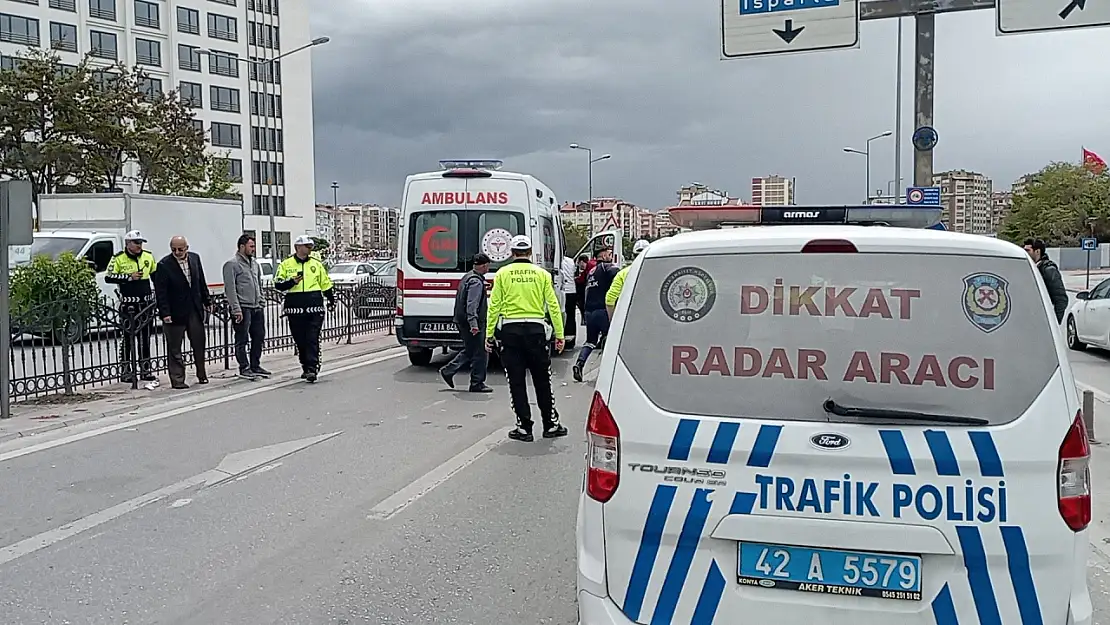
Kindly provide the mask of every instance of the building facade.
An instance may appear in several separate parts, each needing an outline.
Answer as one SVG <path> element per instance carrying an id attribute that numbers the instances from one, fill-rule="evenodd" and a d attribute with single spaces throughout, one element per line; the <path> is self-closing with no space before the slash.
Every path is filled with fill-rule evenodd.
<path id="1" fill-rule="evenodd" d="M 788 178 L 777 175 L 770 175 L 751 179 L 751 204 L 757 206 L 786 206 L 795 204 L 795 178 Z"/>
<path id="2" fill-rule="evenodd" d="M 1002 223 L 1011 212 L 1013 207 L 1013 192 L 996 191 L 991 194 L 991 206 L 992 232 L 997 234 Z"/>
<path id="3" fill-rule="evenodd" d="M 593 232 L 616 229 L 621 231 L 624 238 L 634 240 L 642 238 L 653 239 L 659 236 L 659 221 L 657 213 L 618 198 L 598 198 L 594 200 L 592 211 L 589 204 L 584 202 L 580 203 L 566 202 L 560 208 L 561 218 L 564 226 L 574 225 L 590 230 L 591 223 Z"/>
<path id="4" fill-rule="evenodd" d="M 255 234 L 264 251 L 270 249 L 269 210 L 274 210 L 279 255 L 290 254 L 290 242 L 296 235 L 314 232 L 314 174 L 311 51 L 307 49 L 275 62 L 267 61 L 311 42 L 306 0 L 0 0 L 0 67 L 12 68 L 20 51 L 30 47 L 53 48 L 65 64 L 76 65 L 88 53 L 96 65 L 108 66 L 118 63 L 143 70 L 150 91 L 178 91 L 191 103 L 214 153 L 228 161 L 228 168 L 243 199 L 244 230 Z M 120 185 L 124 191 L 137 192 L 136 168 L 127 164 Z"/>
<path id="5" fill-rule="evenodd" d="M 399 231 L 399 209 L 392 207 L 384 207 L 376 205 L 351 204 L 334 207 L 327 205 L 317 205 L 315 219 L 317 235 L 330 241 L 334 248 L 341 251 L 352 249 L 386 252 L 396 251 Z M 324 235 L 325 227 L 329 235 Z"/>
<path id="6" fill-rule="evenodd" d="M 941 187 L 942 220 L 948 229 L 957 232 L 986 235 L 995 233 L 995 222 L 993 216 L 993 196 L 992 181 L 984 175 L 976 172 L 964 170 L 951 170 L 933 174 L 934 186 Z"/>

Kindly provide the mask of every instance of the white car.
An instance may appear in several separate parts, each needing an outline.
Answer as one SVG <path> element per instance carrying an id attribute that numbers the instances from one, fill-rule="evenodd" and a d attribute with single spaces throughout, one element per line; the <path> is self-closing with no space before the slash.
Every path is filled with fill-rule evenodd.
<path id="1" fill-rule="evenodd" d="M 786 225 L 686 233 L 653 243 L 632 265 L 616 309 L 588 418 L 586 468 L 577 521 L 577 593 L 580 625 L 740 624 L 823 625 L 1091 625 L 1093 611 L 1085 578 L 1091 513 L 1088 440 L 1063 337 L 1034 266 L 1021 248 L 1001 240 L 941 231 L 872 226 Z"/>
<path id="2" fill-rule="evenodd" d="M 338 263 L 330 267 L 328 273 L 333 284 L 342 285 L 357 285 L 367 280 L 374 272 L 373 266 L 369 263 L 363 262 L 348 262 L 344 263 Z"/>
<path id="3" fill-rule="evenodd" d="M 1104 349 L 1110 349 L 1110 279 L 1106 279 L 1090 290 L 1077 293 L 1075 299 L 1066 316 L 1067 339 L 1069 347 L 1080 352 L 1089 346 Z"/>

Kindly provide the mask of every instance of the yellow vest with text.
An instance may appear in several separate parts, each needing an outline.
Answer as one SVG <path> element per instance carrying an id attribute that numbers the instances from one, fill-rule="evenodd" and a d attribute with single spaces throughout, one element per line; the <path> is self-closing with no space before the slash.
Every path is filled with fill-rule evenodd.
<path id="1" fill-rule="evenodd" d="M 154 299 L 150 280 L 157 267 L 157 262 L 154 256 L 148 250 L 144 250 L 135 258 L 130 257 L 126 252 L 122 251 L 113 256 L 107 269 L 106 282 L 116 284 L 120 292 L 121 303 L 132 303 Z M 141 273 L 140 280 L 131 280 L 130 276 L 135 273 Z"/>
<path id="2" fill-rule="evenodd" d="M 525 260 L 512 262 L 499 269 L 495 274 L 488 306 L 487 336 L 492 336 L 497 326 L 499 320 L 529 319 L 542 320 L 546 317 L 550 317 L 555 338 L 564 339 L 564 327 L 561 308 L 553 284 L 552 276 L 548 271 Z"/>

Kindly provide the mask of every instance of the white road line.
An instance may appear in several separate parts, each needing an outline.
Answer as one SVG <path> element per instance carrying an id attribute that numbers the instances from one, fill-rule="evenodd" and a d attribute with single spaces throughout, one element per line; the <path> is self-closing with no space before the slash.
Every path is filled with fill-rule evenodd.
<path id="1" fill-rule="evenodd" d="M 165 419 L 195 411 L 245 399 L 268 391 L 305 383 L 299 379 L 291 379 L 254 387 L 241 392 L 223 396 L 140 418 L 119 422 L 119 416 L 107 417 L 82 424 L 84 426 L 93 426 L 97 423 L 112 421 L 116 422 L 109 425 L 73 434 L 68 436 L 31 445 L 0 454 L 0 463 L 32 454 L 117 431 Z M 372 358 L 321 372 L 321 378 L 368 366 L 401 357 L 407 353 L 405 349 L 399 348 L 384 352 Z"/>
<path id="2" fill-rule="evenodd" d="M 380 502 L 372 508 L 367 518 L 374 520 L 388 520 L 425 495 L 492 450 L 509 440 L 503 430 L 499 429 L 487 436 Z"/>

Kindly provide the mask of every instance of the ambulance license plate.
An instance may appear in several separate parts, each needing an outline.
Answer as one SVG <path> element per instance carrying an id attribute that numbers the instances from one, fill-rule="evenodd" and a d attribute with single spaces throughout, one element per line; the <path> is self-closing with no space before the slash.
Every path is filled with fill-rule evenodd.
<path id="1" fill-rule="evenodd" d="M 739 584 L 826 594 L 918 601 L 922 600 L 921 585 L 921 561 L 920 557 L 757 543 L 741 542 L 738 548 L 738 580 Z"/>
<path id="2" fill-rule="evenodd" d="M 445 334 L 458 334 L 458 329 L 454 324 L 450 323 L 420 323 L 420 333 Z"/>

